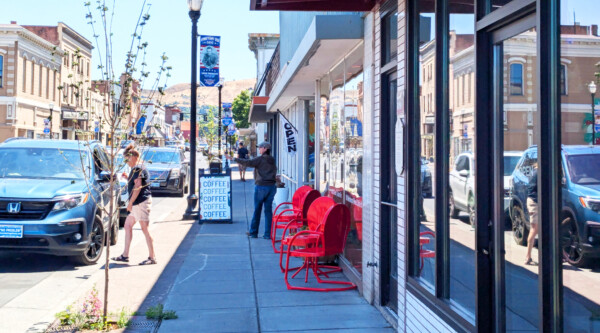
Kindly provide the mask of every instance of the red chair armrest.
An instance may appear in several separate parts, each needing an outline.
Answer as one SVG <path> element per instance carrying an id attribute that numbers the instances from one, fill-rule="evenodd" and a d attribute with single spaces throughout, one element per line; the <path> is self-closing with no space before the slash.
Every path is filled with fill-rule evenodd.
<path id="1" fill-rule="evenodd" d="M 284 202 L 280 204 L 276 207 L 276 208 L 273 213 L 273 215 L 278 215 L 276 214 L 278 209 L 283 205 L 292 205 L 292 203 L 290 202 Z"/>
<path id="2" fill-rule="evenodd" d="M 321 232 L 312 231 L 308 230 L 304 230 L 297 233 L 293 236 L 288 246 L 287 252 L 288 256 L 289 256 L 292 250 L 291 250 L 294 245 L 294 242 L 298 236 L 303 235 L 313 235 L 318 236 L 317 242 L 323 243 L 324 241 L 323 233 Z M 320 245 L 324 246 L 324 243 Z"/>

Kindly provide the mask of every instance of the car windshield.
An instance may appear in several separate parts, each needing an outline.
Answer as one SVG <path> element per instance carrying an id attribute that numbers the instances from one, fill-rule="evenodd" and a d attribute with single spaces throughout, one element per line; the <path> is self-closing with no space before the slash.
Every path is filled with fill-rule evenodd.
<path id="1" fill-rule="evenodd" d="M 583 185 L 588 184 L 600 184 L 600 154 L 589 154 L 585 155 L 574 155 L 567 158 L 569 173 L 571 179 L 574 183 Z"/>
<path id="2" fill-rule="evenodd" d="M 520 159 L 520 156 L 504 156 L 504 176 L 511 176 L 516 167 L 517 164 Z"/>
<path id="3" fill-rule="evenodd" d="M 142 152 L 141 152 L 143 160 L 149 163 L 160 163 L 164 164 L 173 163 L 180 163 L 180 153 L 176 151 L 160 150 L 147 150 Z"/>
<path id="4" fill-rule="evenodd" d="M 2 148 L 0 151 L 0 178 L 26 178 L 49 179 L 84 179 L 83 166 L 90 168 L 88 153 L 84 151 L 74 150 L 67 150 L 56 148 Z"/>

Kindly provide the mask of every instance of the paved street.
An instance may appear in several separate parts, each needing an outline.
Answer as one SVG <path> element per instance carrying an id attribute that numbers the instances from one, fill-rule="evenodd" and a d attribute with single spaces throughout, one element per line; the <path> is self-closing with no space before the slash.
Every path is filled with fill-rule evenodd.
<path id="1" fill-rule="evenodd" d="M 0 332 L 42 332 L 54 319 L 54 314 L 65 309 L 69 305 L 85 296 L 95 284 L 102 295 L 104 283 L 104 267 L 106 250 L 97 264 L 89 266 L 76 266 L 66 258 L 39 254 L 28 254 L 0 252 Z M 129 265 L 111 262 L 111 275 L 109 305 L 111 311 L 117 311 L 125 306 L 133 312 L 139 308 L 171 259 L 183 239 L 193 225 L 193 221 L 180 221 L 187 204 L 185 198 L 162 196 L 154 196 L 150 230 L 153 236 L 158 265 L 137 266 L 138 263 L 147 257 L 147 247 L 140 226 L 135 225 Z M 116 256 L 122 252 L 124 244 L 124 230 L 120 228 L 118 244 L 111 247 L 111 257 Z M 206 159 L 199 154 L 198 159 L 198 167 L 206 166 Z"/>

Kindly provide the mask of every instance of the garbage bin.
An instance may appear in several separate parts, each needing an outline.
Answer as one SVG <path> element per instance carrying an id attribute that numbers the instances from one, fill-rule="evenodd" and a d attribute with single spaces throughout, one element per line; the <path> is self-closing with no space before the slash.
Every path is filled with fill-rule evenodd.
<path id="1" fill-rule="evenodd" d="M 212 159 L 209 164 L 210 173 L 213 174 L 221 174 L 222 172 L 222 162 L 220 159 L 216 158 L 214 159 Z"/>

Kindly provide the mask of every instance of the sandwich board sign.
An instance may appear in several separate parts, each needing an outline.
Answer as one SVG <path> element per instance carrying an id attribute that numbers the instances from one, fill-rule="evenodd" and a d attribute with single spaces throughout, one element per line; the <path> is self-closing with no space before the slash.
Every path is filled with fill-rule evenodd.
<path id="1" fill-rule="evenodd" d="M 232 222 L 232 191 L 230 170 L 225 174 L 205 174 L 201 168 L 199 175 L 199 222 Z"/>

